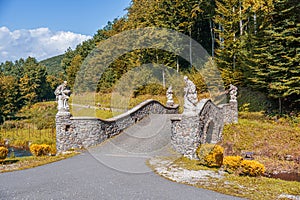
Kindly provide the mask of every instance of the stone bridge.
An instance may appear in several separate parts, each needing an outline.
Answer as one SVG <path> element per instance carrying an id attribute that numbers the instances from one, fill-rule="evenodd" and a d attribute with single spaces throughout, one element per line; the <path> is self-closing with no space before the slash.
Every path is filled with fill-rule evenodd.
<path id="1" fill-rule="evenodd" d="M 135 124 L 154 114 L 158 114 L 157 120 L 160 114 L 162 116 L 168 114 L 170 123 L 163 126 L 170 126 L 163 129 L 169 133 L 164 133 L 169 139 L 174 149 L 178 152 L 188 157 L 195 158 L 195 151 L 199 144 L 204 143 L 217 143 L 221 138 L 224 123 L 237 122 L 237 102 L 232 102 L 218 106 L 215 105 L 211 100 L 203 99 L 197 105 L 197 115 L 192 115 L 178 114 L 179 109 L 179 105 L 169 106 L 163 106 L 160 102 L 153 100 L 148 100 L 142 103 L 123 114 L 106 120 L 92 117 L 74 117 L 68 112 L 58 112 L 56 116 L 56 143 L 58 152 L 62 152 L 74 148 L 86 148 L 97 145 L 110 138 L 123 132 L 130 127 L 133 131 Z M 158 132 L 162 130 L 153 130 L 156 129 L 160 129 L 153 126 L 151 128 L 144 131 L 151 133 L 152 132 Z M 152 140 L 150 144 L 155 144 Z"/>
<path id="2" fill-rule="evenodd" d="M 179 105 L 171 106 L 164 106 L 159 102 L 155 100 L 150 99 L 143 102 L 125 113 L 109 119 L 105 120 L 93 117 L 74 117 L 68 112 L 63 112 L 59 111 L 56 116 L 56 146 L 58 152 L 62 152 L 74 148 L 85 148 L 89 147 L 94 146 L 101 143 L 111 137 L 117 135 L 127 128 L 135 124 L 140 121 L 144 118 L 152 114 L 174 114 L 178 113 Z"/>

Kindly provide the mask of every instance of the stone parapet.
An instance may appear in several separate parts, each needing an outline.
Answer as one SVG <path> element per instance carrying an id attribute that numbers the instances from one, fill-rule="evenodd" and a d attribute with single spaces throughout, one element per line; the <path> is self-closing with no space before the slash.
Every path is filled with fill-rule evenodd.
<path id="1" fill-rule="evenodd" d="M 175 105 L 171 107 L 168 107 L 163 105 L 157 101 L 153 100 L 147 100 L 123 114 L 106 120 L 101 119 L 92 117 L 72 117 L 69 112 L 58 112 L 56 116 L 56 145 L 58 153 L 65 151 L 72 148 L 85 148 L 99 144 L 109 138 L 120 133 L 123 130 L 134 124 L 150 114 L 174 114 L 178 113 L 179 106 Z"/>

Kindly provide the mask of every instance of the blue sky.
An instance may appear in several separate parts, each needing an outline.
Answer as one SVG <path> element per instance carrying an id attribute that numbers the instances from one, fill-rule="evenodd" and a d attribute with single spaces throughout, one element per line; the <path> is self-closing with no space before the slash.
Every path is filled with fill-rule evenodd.
<path id="1" fill-rule="evenodd" d="M 40 60 L 54 55 L 63 53 L 67 47 L 75 48 L 78 43 L 89 38 L 95 34 L 97 30 L 104 27 L 107 23 L 115 18 L 120 17 L 126 14 L 125 8 L 129 6 L 131 0 L 0 0 L 0 62 L 7 60 L 15 60 L 21 57 L 31 56 L 36 57 Z M 43 52 L 37 52 L 38 50 Z"/>

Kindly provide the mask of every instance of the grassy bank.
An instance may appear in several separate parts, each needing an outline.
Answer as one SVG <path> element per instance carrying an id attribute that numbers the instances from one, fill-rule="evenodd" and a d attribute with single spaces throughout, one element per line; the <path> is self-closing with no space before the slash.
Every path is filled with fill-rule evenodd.
<path id="1" fill-rule="evenodd" d="M 0 173 L 13 171 L 27 169 L 39 166 L 58 161 L 71 157 L 78 154 L 79 153 L 73 152 L 72 152 L 68 154 L 62 154 L 55 156 L 43 156 L 39 157 L 31 156 L 25 157 L 7 158 L 3 161 L 0 161 Z"/>
<path id="2" fill-rule="evenodd" d="M 300 199 L 300 182 L 282 180 L 263 177 L 258 177 L 238 176 L 233 174 L 229 174 L 216 168 L 210 168 L 201 165 L 196 161 L 181 157 L 182 158 L 172 158 L 154 158 L 149 160 L 147 164 L 153 171 L 166 179 L 184 184 L 191 185 L 195 187 L 207 189 L 221 193 L 234 196 L 241 197 L 253 200 L 258 200 L 265 199 L 263 200 L 286 199 Z"/>
<path id="3" fill-rule="evenodd" d="M 300 173 L 300 127 L 299 118 L 295 117 L 291 118 L 290 117 L 282 118 L 264 116 L 262 113 L 239 113 L 239 123 L 227 125 L 224 128 L 222 142 L 219 144 L 225 148 L 225 155 L 241 155 L 246 152 L 253 152 L 253 158 L 266 166 L 266 173 L 288 172 Z M 225 194 L 256 200 L 264 199 L 268 200 L 279 199 L 300 199 L 300 182 L 282 180 L 264 177 L 256 177 L 240 176 L 237 174 L 229 174 L 219 168 L 210 168 L 199 164 L 198 160 L 190 160 L 184 157 L 176 158 L 167 157 L 169 158 L 156 158 L 148 160 L 148 165 L 158 174 L 167 179 L 177 182 L 216 191 Z"/>
<path id="4" fill-rule="evenodd" d="M 300 173 L 300 169 L 299 165 L 300 159 L 300 123 L 298 123 L 298 118 L 273 118 L 265 116 L 261 113 L 240 113 L 238 124 L 233 124 L 225 126 L 223 133 L 223 139 L 221 144 L 225 149 L 225 155 L 241 155 L 245 152 L 253 152 L 254 158 L 266 166 L 267 173 L 280 172 L 280 171 L 291 172 L 296 172 Z"/>

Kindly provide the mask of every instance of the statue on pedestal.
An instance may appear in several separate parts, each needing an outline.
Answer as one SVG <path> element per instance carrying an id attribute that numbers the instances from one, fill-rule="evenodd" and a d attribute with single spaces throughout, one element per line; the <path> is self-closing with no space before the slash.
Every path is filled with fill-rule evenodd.
<path id="1" fill-rule="evenodd" d="M 187 76 L 184 76 L 184 80 L 186 84 L 186 87 L 184 89 L 185 94 L 184 97 L 184 113 L 192 113 L 196 112 L 196 107 L 198 102 L 198 98 L 195 84 L 190 80 L 189 80 Z"/>
<path id="2" fill-rule="evenodd" d="M 69 112 L 69 107 L 68 103 L 69 97 L 71 91 L 67 88 L 67 81 L 64 81 L 62 84 L 57 87 L 54 93 L 56 95 L 56 99 L 58 103 L 58 107 L 57 105 L 58 111 Z"/>
<path id="3" fill-rule="evenodd" d="M 166 93 L 167 99 L 167 104 L 166 102 L 167 106 L 173 106 L 174 104 L 173 97 L 173 93 L 172 86 L 170 86 L 167 91 Z"/>
<path id="4" fill-rule="evenodd" d="M 237 87 L 231 84 L 230 85 L 229 91 L 230 97 L 230 101 L 233 102 L 237 102 L 237 89 L 238 91 Z"/>

